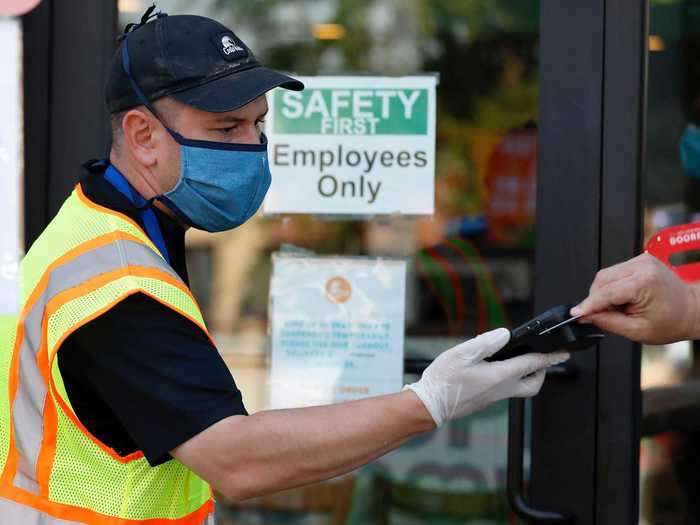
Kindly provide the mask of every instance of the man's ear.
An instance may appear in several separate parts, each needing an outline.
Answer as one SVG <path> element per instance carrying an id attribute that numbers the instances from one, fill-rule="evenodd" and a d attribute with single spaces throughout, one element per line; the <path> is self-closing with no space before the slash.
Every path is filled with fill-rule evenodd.
<path id="1" fill-rule="evenodd" d="M 146 110 L 135 108 L 126 112 L 123 117 L 121 123 L 124 138 L 124 142 L 137 161 L 145 166 L 153 167 L 157 162 L 157 151 L 158 139 L 162 140 L 159 131 L 160 126 L 156 118 Z"/>

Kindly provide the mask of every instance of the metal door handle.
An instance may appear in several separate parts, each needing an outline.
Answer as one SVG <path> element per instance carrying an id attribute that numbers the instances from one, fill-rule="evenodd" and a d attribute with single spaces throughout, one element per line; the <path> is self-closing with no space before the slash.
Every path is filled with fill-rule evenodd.
<path id="1" fill-rule="evenodd" d="M 509 404 L 508 433 L 508 460 L 507 493 L 509 503 L 513 512 L 521 518 L 532 523 L 570 523 L 574 521 L 572 515 L 551 511 L 536 509 L 530 506 L 526 501 L 522 493 L 523 481 L 524 427 L 524 412 L 525 403 L 523 399 L 510 399 Z M 431 364 L 432 359 L 406 358 L 404 364 L 404 373 L 420 375 Z M 568 363 L 552 367 L 546 372 L 549 376 L 565 378 L 574 377 L 578 374 L 578 369 L 574 364 Z"/>
<path id="2" fill-rule="evenodd" d="M 507 492 L 508 500 L 512 510 L 516 515 L 530 523 L 572 523 L 574 520 L 572 515 L 555 511 L 544 510 L 535 508 L 529 505 L 523 494 L 524 419 L 525 415 L 525 399 L 511 399 L 509 403 L 508 436 L 508 461 Z M 560 377 L 570 377 L 579 371 L 573 366 L 557 366 L 556 369 L 548 371 L 548 374 Z"/>

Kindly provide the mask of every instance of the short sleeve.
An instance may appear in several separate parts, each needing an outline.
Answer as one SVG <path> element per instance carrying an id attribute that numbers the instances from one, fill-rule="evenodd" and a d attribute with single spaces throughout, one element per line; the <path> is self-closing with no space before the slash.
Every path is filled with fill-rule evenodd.
<path id="1" fill-rule="evenodd" d="M 71 352 L 70 362 L 80 364 L 88 384 L 117 418 L 138 448 L 153 466 L 171 459 L 168 452 L 224 418 L 235 415 L 247 415 L 240 391 L 215 346 L 198 326 L 157 301 L 142 294 L 135 294 L 116 305 L 106 313 L 77 330 L 71 337 L 71 345 L 61 351 Z"/>

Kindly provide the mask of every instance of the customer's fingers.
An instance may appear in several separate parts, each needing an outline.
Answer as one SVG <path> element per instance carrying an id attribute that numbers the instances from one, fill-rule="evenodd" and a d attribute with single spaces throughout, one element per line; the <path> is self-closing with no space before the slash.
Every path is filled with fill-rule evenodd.
<path id="1" fill-rule="evenodd" d="M 635 258 L 601 270 L 597 273 L 590 288 L 590 293 L 598 290 L 610 283 L 621 280 L 633 274 L 639 262 L 638 258 Z"/>
<path id="2" fill-rule="evenodd" d="M 635 341 L 646 338 L 647 324 L 644 319 L 628 315 L 623 312 L 615 310 L 609 310 L 588 316 L 586 320 L 594 324 L 602 330 L 622 336 Z"/>
<path id="3" fill-rule="evenodd" d="M 620 280 L 612 282 L 593 292 L 582 302 L 571 310 L 571 314 L 575 316 L 579 315 L 586 316 L 605 311 L 615 307 L 633 303 L 639 297 L 640 289 L 640 283 L 638 278 L 634 274 Z"/>

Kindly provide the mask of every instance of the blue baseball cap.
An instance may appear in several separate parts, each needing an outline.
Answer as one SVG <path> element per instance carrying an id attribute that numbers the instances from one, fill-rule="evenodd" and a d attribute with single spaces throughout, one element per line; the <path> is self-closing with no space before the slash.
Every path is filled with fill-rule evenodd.
<path id="1" fill-rule="evenodd" d="M 134 83 L 149 103 L 168 95 L 192 107 L 211 112 L 223 112 L 237 109 L 276 87 L 299 91 L 305 88 L 301 82 L 289 76 L 261 65 L 247 45 L 230 30 L 215 20 L 195 15 L 181 15 L 169 16 L 164 13 L 153 13 L 154 5 L 146 11 L 139 24 L 128 24 L 120 38 L 121 43 L 112 61 L 105 89 L 106 104 L 110 114 L 140 105 L 144 102 L 135 91 Z"/>

